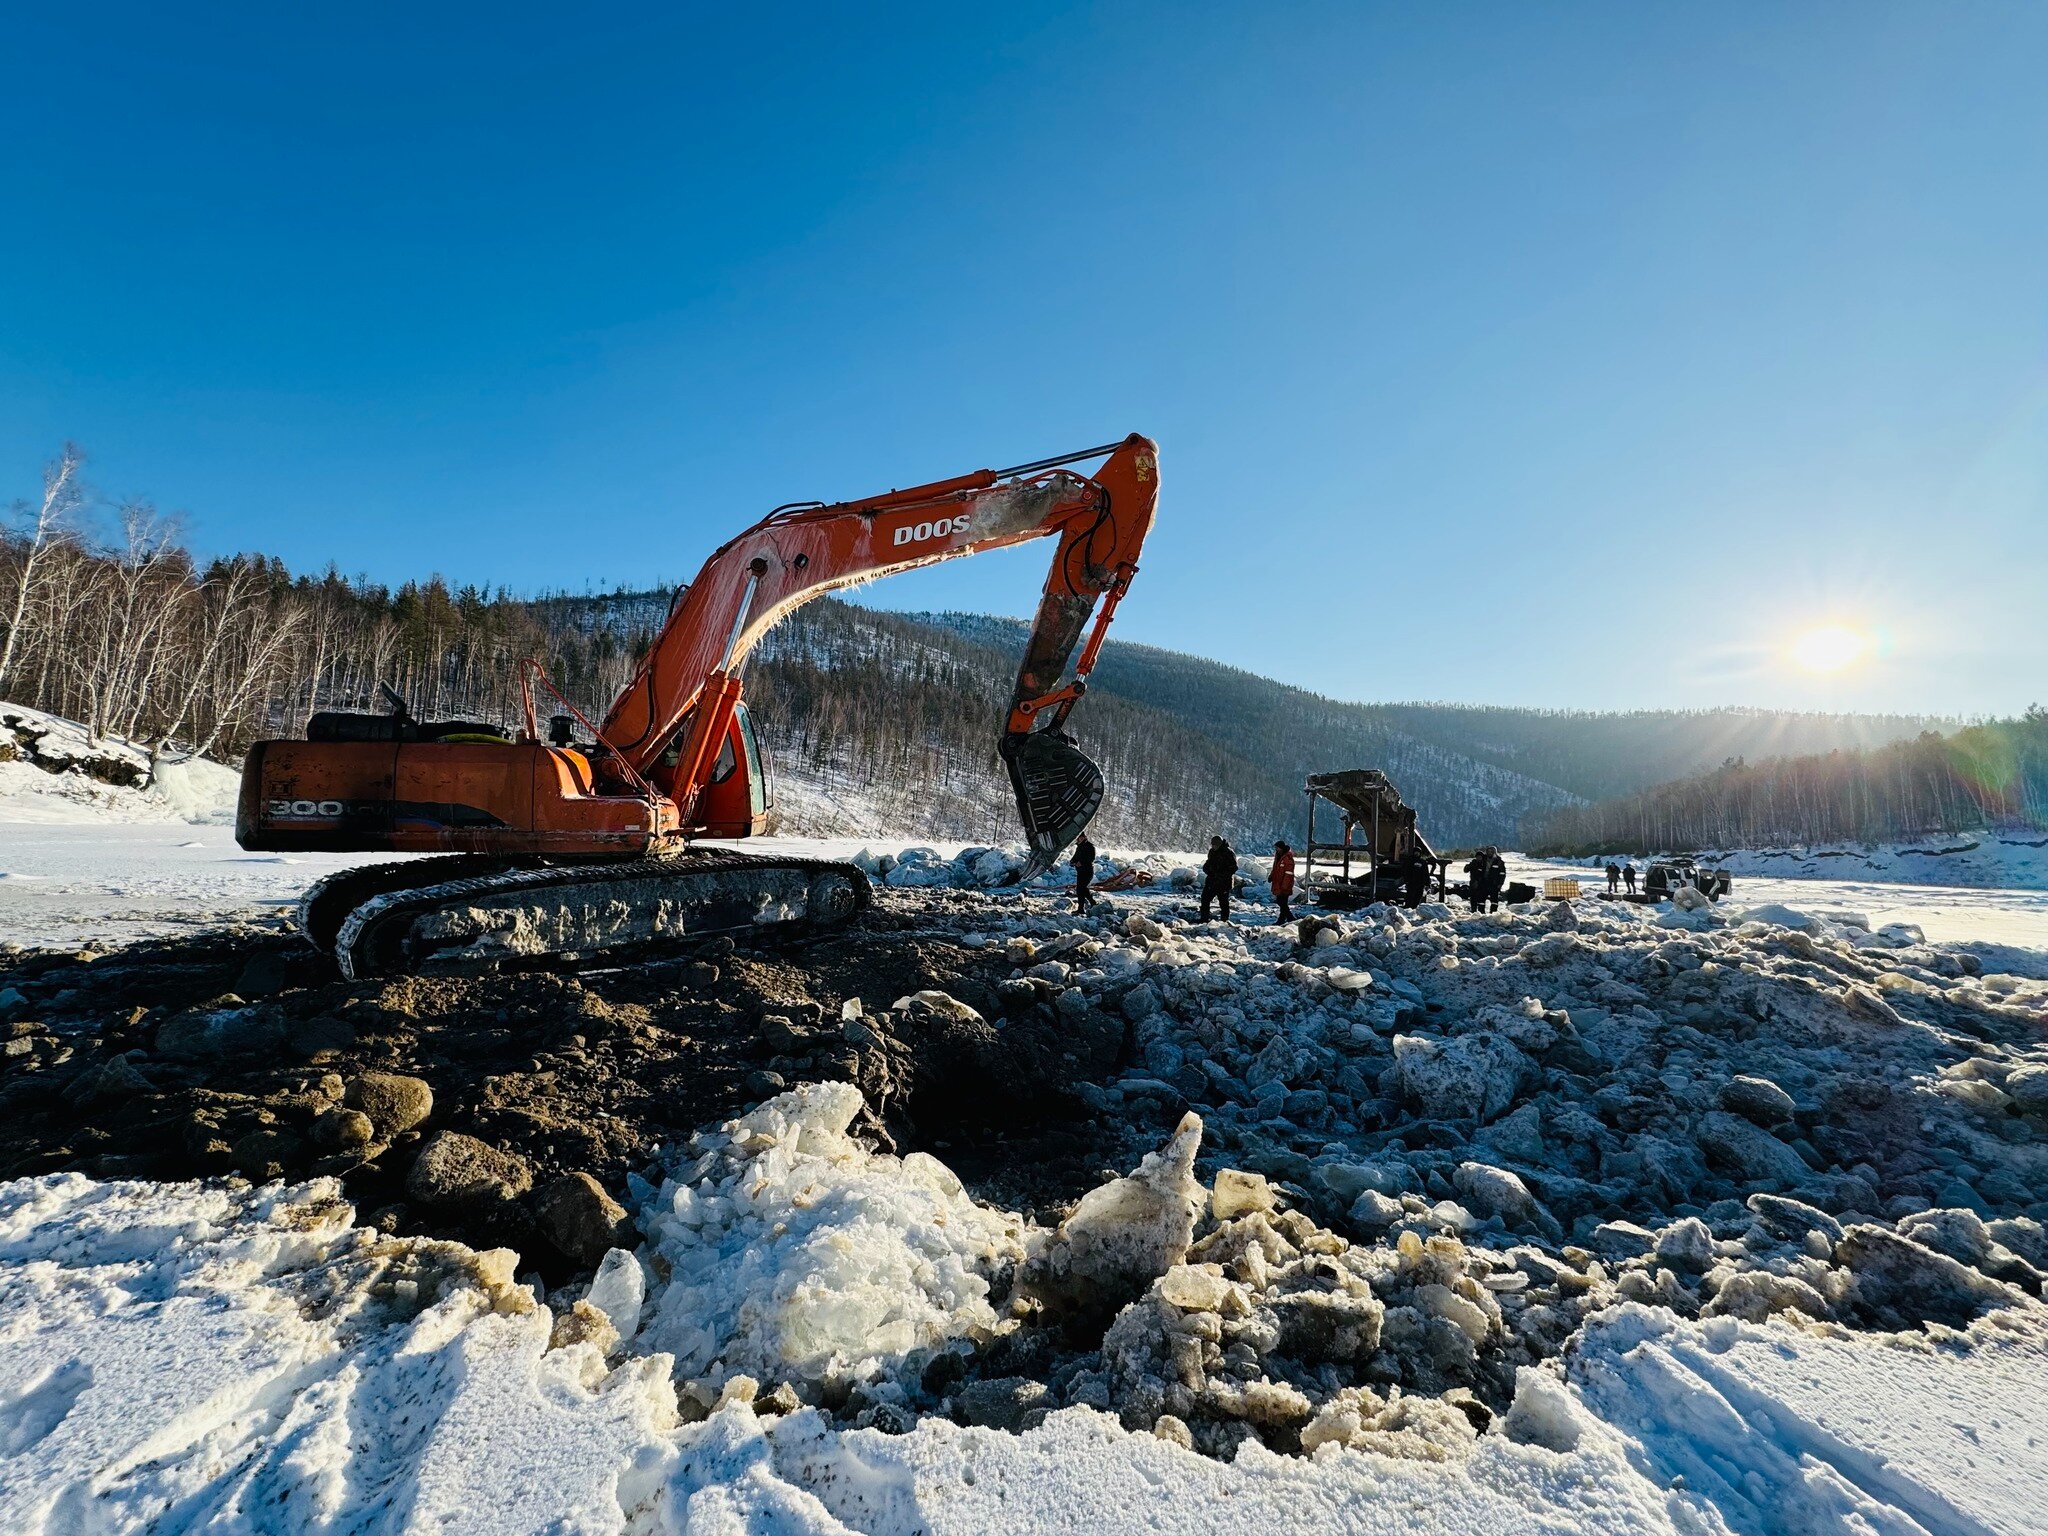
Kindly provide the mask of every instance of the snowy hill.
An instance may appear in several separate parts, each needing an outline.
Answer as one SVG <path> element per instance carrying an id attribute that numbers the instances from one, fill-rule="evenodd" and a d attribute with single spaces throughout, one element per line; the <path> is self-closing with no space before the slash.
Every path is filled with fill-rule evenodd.
<path id="1" fill-rule="evenodd" d="M 0 822 L 47 824 L 155 823 L 232 824 L 240 774 L 233 768 L 201 758 L 164 758 L 152 766 L 146 751 L 117 737 L 91 741 L 79 725 L 23 706 L 0 703 Z"/>
<path id="2" fill-rule="evenodd" d="M 1915 717 L 1800 715 L 1758 710 L 1658 711 L 1604 714 L 1421 704 L 1360 704 L 1333 700 L 1203 658 L 1111 640 L 1071 728 L 1105 772 L 1110 794 L 1099 836 L 1134 846 L 1199 846 L 1211 831 L 1226 830 L 1244 847 L 1305 832 L 1303 781 L 1308 772 L 1369 765 L 1388 771 L 1439 847 L 1513 841 L 1523 820 L 1720 762 L 1732 754 L 1826 749 L 1899 739 L 1938 723 Z M 788 831 L 824 835 L 885 829 L 941 839 L 1005 836 L 1014 815 L 993 746 L 1028 627 L 1018 619 L 966 614 L 895 614 L 827 600 L 786 618 L 749 664 L 749 693 L 775 756 Z M 667 599 L 584 599 L 642 620 Z"/>

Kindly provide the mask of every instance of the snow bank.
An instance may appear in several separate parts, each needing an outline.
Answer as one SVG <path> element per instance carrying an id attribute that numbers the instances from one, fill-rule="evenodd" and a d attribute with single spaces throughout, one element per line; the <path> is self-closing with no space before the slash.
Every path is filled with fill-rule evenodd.
<path id="1" fill-rule="evenodd" d="M 106 1184 L 60 1175 L 0 1186 L 0 1529 L 32 1536 L 90 1525 L 95 1531 L 344 1529 L 506 1533 L 775 1532 L 1214 1531 L 1222 1510 L 1239 1532 L 1642 1533 L 1808 1529 L 2031 1531 L 2048 1458 L 2037 1429 L 2048 1395 L 2048 1337 L 2038 1305 L 2001 1311 L 1959 1335 L 1904 1341 L 1726 1320 L 1683 1324 L 1661 1310 L 1625 1305 L 1592 1319 L 1566 1370 L 1525 1369 L 1511 1410 L 1454 1457 L 1432 1462 L 1327 1443 L 1310 1458 L 1277 1456 L 1251 1439 L 1228 1462 L 1208 1459 L 1082 1406 L 1057 1411 L 1020 1436 L 927 1418 L 906 1434 L 840 1429 L 814 1408 L 772 1417 L 735 1392 L 706 1419 L 676 1399 L 666 1355 L 603 1357 L 597 1344 L 573 1342 L 526 1288 L 510 1283 L 511 1257 L 356 1229 L 329 1184 L 264 1189 Z M 801 1152 L 806 1116 L 781 1113 Z"/>
<path id="2" fill-rule="evenodd" d="M 202 758 L 166 758 L 157 763 L 153 777 L 148 753 L 131 743 L 111 736 L 94 744 L 79 724 L 21 706 L 0 703 L 0 822 L 36 824 L 162 823 L 232 824 L 240 778 L 237 770 Z"/>

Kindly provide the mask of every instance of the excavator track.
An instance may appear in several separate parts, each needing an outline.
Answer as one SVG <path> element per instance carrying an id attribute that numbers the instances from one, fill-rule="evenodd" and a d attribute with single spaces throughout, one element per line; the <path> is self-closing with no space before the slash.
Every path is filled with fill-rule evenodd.
<path id="1" fill-rule="evenodd" d="M 313 946 L 325 954 L 333 954 L 338 933 L 351 912 L 372 898 L 425 884 L 437 884 L 536 866 L 539 860 L 519 860 L 502 856 L 458 854 L 349 868 L 318 881 L 302 894 L 296 912 L 297 927 Z"/>
<path id="2" fill-rule="evenodd" d="M 804 932 L 844 926 L 871 903 L 871 887 L 858 867 L 834 861 L 691 852 L 668 858 L 612 863 L 508 868 L 502 859 L 495 870 L 378 891 L 350 909 L 334 933 L 333 954 L 344 975 L 353 980 L 392 974 L 468 974 L 515 966 L 629 958 L 720 933 Z M 423 862 L 377 868 L 418 872 L 429 866 Z"/>

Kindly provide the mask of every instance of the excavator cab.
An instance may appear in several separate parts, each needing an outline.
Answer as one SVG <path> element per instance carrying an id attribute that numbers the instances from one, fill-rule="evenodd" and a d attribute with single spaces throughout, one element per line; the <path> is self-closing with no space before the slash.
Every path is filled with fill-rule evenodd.
<path id="1" fill-rule="evenodd" d="M 702 825 L 702 836 L 714 838 L 741 838 L 764 833 L 772 806 L 768 761 L 744 703 L 737 703 L 709 777 L 697 801 L 697 819 Z"/>

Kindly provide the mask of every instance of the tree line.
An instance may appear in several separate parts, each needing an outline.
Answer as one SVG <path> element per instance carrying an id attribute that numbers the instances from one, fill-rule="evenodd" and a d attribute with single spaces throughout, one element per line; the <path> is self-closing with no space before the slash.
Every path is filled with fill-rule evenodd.
<path id="1" fill-rule="evenodd" d="M 1776 758 L 1753 764 L 1735 758 L 1710 771 L 1590 805 L 1564 808 L 1531 820 L 1525 830 L 1531 853 L 1569 856 L 1769 846 L 1831 842 L 1882 842 L 2001 826 L 2048 827 L 2048 710 L 2036 704 L 2017 719 L 1981 723 L 1945 736 L 1932 731 L 1881 747 Z"/>
<path id="2" fill-rule="evenodd" d="M 197 562 L 183 543 L 179 524 L 142 500 L 96 507 L 82 485 L 82 455 L 69 446 L 44 471 L 41 493 L 0 529 L 0 698 L 79 721 L 93 739 L 119 736 L 157 753 L 170 750 L 233 758 L 256 738 L 298 735 L 316 709 L 377 709 L 379 683 L 390 683 L 421 716 L 470 716 L 502 723 L 517 717 L 517 662 L 539 656 L 563 690 L 587 710 L 601 706 L 623 686 L 637 658 L 634 639 L 582 621 L 573 603 L 559 599 L 523 600 L 434 577 L 394 588 L 339 573 L 294 574 L 277 558 L 250 554 Z"/>

